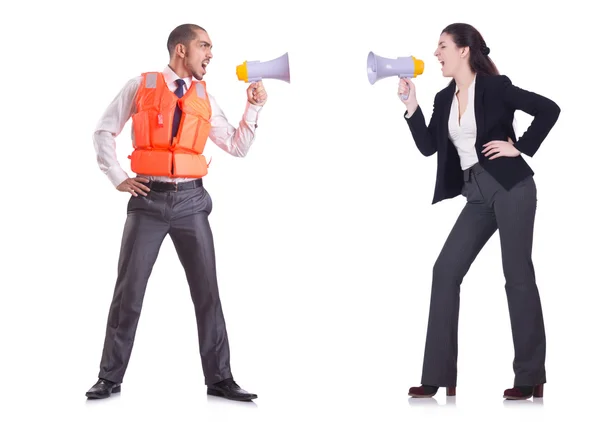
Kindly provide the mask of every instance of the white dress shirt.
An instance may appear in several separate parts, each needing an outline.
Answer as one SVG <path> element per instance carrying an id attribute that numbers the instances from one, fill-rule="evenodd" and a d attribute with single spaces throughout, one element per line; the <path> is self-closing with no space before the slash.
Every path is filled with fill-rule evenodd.
<path id="1" fill-rule="evenodd" d="M 459 122 L 459 104 L 457 96 L 458 86 L 456 86 L 455 93 L 453 97 L 448 124 L 449 135 L 457 151 L 460 158 L 461 168 L 464 170 L 478 162 L 478 157 L 475 148 L 475 143 L 477 132 L 477 128 L 475 118 L 474 97 L 476 78 L 475 77 L 468 89 L 468 98 L 466 108 Z"/>
<path id="2" fill-rule="evenodd" d="M 106 174 L 115 187 L 131 176 L 122 168 L 117 158 L 116 149 L 116 139 L 132 115 L 137 112 L 135 102 L 135 97 L 142 80 L 141 75 L 128 81 L 108 107 L 100 119 L 93 135 L 94 146 L 96 151 L 98 164 L 102 172 Z M 211 126 L 209 137 L 217 146 L 233 156 L 242 157 L 246 155 L 254 140 L 257 121 L 262 106 L 258 106 L 248 103 L 238 128 L 231 125 L 218 105 L 213 96 L 209 93 L 210 104 L 212 109 Z M 169 90 L 173 92 L 177 89 L 176 80 L 181 78 L 168 66 L 162 71 Z M 166 176 L 140 175 L 154 181 L 181 182 L 192 180 L 187 178 L 170 178 Z M 193 77 L 184 78 L 184 93 L 190 87 Z M 132 128 L 132 141 L 134 136 Z"/>
<path id="3" fill-rule="evenodd" d="M 477 77 L 475 77 L 468 89 L 468 97 L 467 106 L 459 123 L 459 103 L 456 94 L 458 91 L 458 87 L 456 87 L 451 108 L 448 125 L 449 135 L 459 155 L 462 169 L 467 169 L 479 161 L 476 152 L 475 145 L 477 130 L 475 115 L 474 98 L 476 81 Z M 516 137 L 517 135 L 516 116 L 513 120 L 513 127 Z"/>

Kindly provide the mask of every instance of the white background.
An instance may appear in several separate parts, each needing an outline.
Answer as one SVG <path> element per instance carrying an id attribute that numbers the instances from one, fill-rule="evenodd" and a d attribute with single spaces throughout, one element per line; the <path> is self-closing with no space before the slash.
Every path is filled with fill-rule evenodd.
<path id="1" fill-rule="evenodd" d="M 597 46 L 596 21 L 583 2 L 427 2 L 223 1 L 166 1 L 30 2 L 3 6 L 0 29 L 2 42 L 2 215 L 0 420 L 7 421 L 50 419 L 69 421 L 142 420 L 238 420 L 242 421 L 371 420 L 539 420 L 596 412 L 597 348 L 599 279 L 598 213 Z M 447 403 L 443 389 L 434 400 L 408 400 L 408 387 L 419 384 L 429 302 L 432 265 L 465 200 L 461 197 L 431 206 L 437 158 L 420 156 L 402 116 L 405 108 L 396 96 L 397 78 L 384 79 L 372 87 L 367 81 L 366 60 L 369 50 L 385 57 L 414 55 L 425 61 L 425 72 L 415 80 L 419 100 L 429 120 L 434 94 L 447 84 L 433 55 L 441 29 L 456 21 L 469 22 L 481 31 L 501 72 L 509 76 L 515 85 L 552 98 L 563 109 L 558 122 L 531 163 L 536 173 L 538 204 L 533 256 L 544 312 L 548 341 L 546 394 L 543 402 L 505 403 L 501 393 L 512 384 L 512 343 L 497 233 L 483 250 L 464 281 L 461 295 L 458 389 L 455 403 Z M 219 283 L 230 340 L 233 374 L 242 387 L 260 395 L 253 405 L 206 398 L 198 349 L 194 313 L 185 276 L 170 239 L 166 238 L 149 282 L 132 356 L 120 396 L 87 403 L 84 393 L 96 381 L 108 310 L 113 290 L 128 195 L 115 190 L 96 164 L 91 134 L 101 114 L 126 81 L 144 71 L 162 70 L 169 60 L 165 43 L 172 28 L 188 21 L 206 27 L 215 45 L 205 81 L 232 123 L 237 124 L 244 110 L 246 84 L 237 80 L 234 67 L 246 60 L 270 60 L 289 52 L 292 84 L 267 79 L 268 103 L 261 112 L 256 141 L 246 159 L 235 159 L 211 144 L 212 165 L 204 184 L 215 202 L 210 220 L 215 236 Z M 117 139 L 120 164 L 129 172 L 130 124 Z M 517 114 L 520 134 L 531 121 L 530 115 Z"/>

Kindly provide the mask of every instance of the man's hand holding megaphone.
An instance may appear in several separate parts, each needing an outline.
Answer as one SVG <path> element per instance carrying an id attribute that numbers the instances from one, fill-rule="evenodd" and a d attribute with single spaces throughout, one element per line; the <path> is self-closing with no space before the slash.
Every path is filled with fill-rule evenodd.
<path id="1" fill-rule="evenodd" d="M 410 78 L 400 78 L 398 86 L 398 95 L 401 101 L 406 105 L 409 117 L 417 110 L 418 104 L 416 97 L 416 92 L 414 84 Z M 408 94 L 408 98 L 405 100 L 402 96 Z"/>
<path id="2" fill-rule="evenodd" d="M 236 67 L 236 73 L 238 80 L 251 83 L 247 90 L 248 100 L 251 104 L 261 106 L 265 104 L 267 99 L 267 94 L 262 83 L 262 79 L 278 79 L 290 83 L 290 76 L 288 54 L 286 53 L 276 59 L 265 62 L 255 61 L 246 61 Z"/>
<path id="3" fill-rule="evenodd" d="M 261 80 L 250 84 L 247 90 L 248 101 L 254 105 L 261 106 L 265 104 L 268 96 Z"/>

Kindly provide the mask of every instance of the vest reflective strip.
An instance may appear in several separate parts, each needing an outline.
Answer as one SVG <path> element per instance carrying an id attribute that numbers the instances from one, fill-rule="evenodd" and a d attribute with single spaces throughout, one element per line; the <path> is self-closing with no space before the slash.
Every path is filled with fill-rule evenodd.
<path id="1" fill-rule="evenodd" d="M 196 92 L 198 97 L 202 99 L 204 99 L 206 98 L 206 94 L 205 89 L 203 85 L 199 83 L 197 83 L 196 86 Z"/>
<path id="2" fill-rule="evenodd" d="M 146 82 L 145 87 L 148 88 L 156 88 L 157 84 L 157 73 L 151 73 L 146 75 Z"/>

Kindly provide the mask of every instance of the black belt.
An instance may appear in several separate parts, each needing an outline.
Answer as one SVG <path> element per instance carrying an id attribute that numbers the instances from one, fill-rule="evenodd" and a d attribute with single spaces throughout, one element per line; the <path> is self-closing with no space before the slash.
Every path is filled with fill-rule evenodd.
<path id="1" fill-rule="evenodd" d="M 151 181 L 148 183 L 143 183 L 147 186 L 152 190 L 159 192 L 165 192 L 172 191 L 174 192 L 186 190 L 198 188 L 203 186 L 203 182 L 201 178 L 187 182 L 175 183 L 167 182 Z"/>

